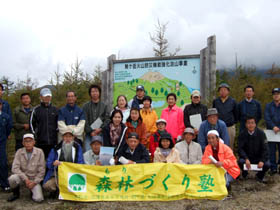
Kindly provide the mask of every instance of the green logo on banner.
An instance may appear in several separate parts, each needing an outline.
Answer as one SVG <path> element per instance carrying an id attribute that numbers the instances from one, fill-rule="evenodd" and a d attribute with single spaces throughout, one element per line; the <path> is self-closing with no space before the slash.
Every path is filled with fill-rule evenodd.
<path id="1" fill-rule="evenodd" d="M 69 173 L 68 176 L 68 190 L 71 192 L 86 192 L 86 176 L 85 174 Z"/>

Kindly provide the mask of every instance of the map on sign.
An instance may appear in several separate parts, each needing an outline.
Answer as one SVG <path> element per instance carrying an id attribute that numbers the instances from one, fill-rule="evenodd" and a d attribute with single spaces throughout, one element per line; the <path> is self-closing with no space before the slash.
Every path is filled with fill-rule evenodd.
<path id="1" fill-rule="evenodd" d="M 177 96 L 177 106 L 182 107 L 186 104 L 190 104 L 190 94 L 195 89 L 200 91 L 200 57 L 196 58 L 189 58 L 166 60 L 160 60 L 132 62 L 118 62 L 114 64 L 114 104 L 115 106 L 118 95 L 125 95 L 129 101 L 135 96 L 136 90 L 136 86 L 143 85 L 145 89 L 146 95 L 152 96 L 153 106 L 159 117 L 163 108 L 167 107 L 166 97 L 168 93 L 174 92 Z"/>

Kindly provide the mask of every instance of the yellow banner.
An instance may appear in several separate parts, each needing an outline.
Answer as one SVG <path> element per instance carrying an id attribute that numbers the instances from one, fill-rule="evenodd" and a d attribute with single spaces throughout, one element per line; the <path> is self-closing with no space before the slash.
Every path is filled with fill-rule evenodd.
<path id="1" fill-rule="evenodd" d="M 138 201 L 159 200 L 163 201 L 185 199 L 183 198 L 194 199 L 211 199 L 216 200 L 223 199 L 227 194 L 227 190 L 225 186 L 224 169 L 211 165 L 192 165 L 163 163 L 136 164 L 112 166 L 95 166 L 67 163 L 62 163 L 58 169 L 60 195 L 60 199 L 78 201 Z"/>

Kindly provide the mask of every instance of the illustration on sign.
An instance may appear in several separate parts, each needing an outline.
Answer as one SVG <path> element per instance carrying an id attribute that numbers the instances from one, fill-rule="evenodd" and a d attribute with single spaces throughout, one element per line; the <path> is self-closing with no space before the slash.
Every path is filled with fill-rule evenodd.
<path id="1" fill-rule="evenodd" d="M 86 192 L 86 175 L 84 174 L 69 173 L 68 176 L 68 190 L 71 192 Z"/>
<path id="2" fill-rule="evenodd" d="M 152 96 L 153 102 L 153 107 L 159 116 L 163 108 L 167 107 L 166 96 L 173 91 L 177 96 L 177 106 L 182 107 L 186 104 L 190 104 L 190 94 L 195 89 L 200 91 L 200 58 L 182 58 L 184 59 L 161 60 L 147 61 L 123 63 L 114 63 L 114 104 L 115 106 L 118 95 L 125 95 L 129 101 L 135 96 L 136 88 L 137 85 L 143 85 L 145 89 L 146 95 Z"/>

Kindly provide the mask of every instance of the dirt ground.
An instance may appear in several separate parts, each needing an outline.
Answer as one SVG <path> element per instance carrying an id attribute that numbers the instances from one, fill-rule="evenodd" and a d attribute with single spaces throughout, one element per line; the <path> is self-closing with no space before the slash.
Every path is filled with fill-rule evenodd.
<path id="1" fill-rule="evenodd" d="M 204 209 L 208 209 L 212 210 L 219 209 L 259 209 L 280 209 L 280 175 L 278 174 L 271 176 L 267 175 L 268 183 L 266 184 L 258 183 L 254 178 L 254 174 L 253 173 L 249 174 L 250 179 L 245 180 L 236 180 L 232 185 L 232 190 L 228 199 L 220 201 L 200 200 L 184 200 L 164 202 L 156 202 L 158 201 L 150 202 L 100 202 L 84 203 L 64 201 L 55 200 L 46 198 L 41 204 L 34 203 L 30 198 L 30 194 L 26 188 L 21 188 L 21 198 L 9 204 L 6 200 L 11 193 L 0 192 L 0 210 L 27 209 L 31 210 L 35 209 L 64 210 L 68 209 L 75 210 L 90 209 L 119 210 L 146 209 L 163 210 L 168 209 L 185 210 L 189 209 L 193 210 Z"/>

